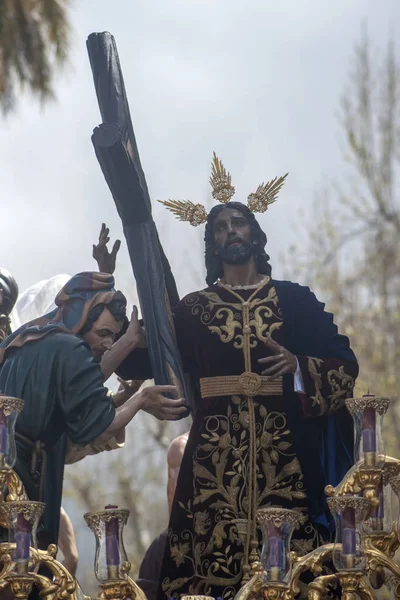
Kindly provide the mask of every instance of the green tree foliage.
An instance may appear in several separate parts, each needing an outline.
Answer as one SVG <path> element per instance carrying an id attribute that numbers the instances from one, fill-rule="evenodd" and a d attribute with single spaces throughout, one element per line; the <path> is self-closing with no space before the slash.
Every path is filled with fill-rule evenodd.
<path id="1" fill-rule="evenodd" d="M 35 97 L 39 98 L 41 102 L 54 98 L 53 81 L 55 69 L 65 63 L 69 48 L 70 30 L 67 13 L 69 0 L 0 0 L 0 109 L 4 115 L 16 109 L 19 91 L 27 87 Z"/>

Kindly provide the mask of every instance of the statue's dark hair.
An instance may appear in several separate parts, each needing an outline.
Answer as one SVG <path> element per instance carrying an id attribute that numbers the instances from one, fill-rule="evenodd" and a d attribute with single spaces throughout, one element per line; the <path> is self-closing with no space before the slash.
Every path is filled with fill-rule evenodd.
<path id="1" fill-rule="evenodd" d="M 93 325 L 99 318 L 104 309 L 108 309 L 116 321 L 119 322 L 124 320 L 126 316 L 126 305 L 127 305 L 125 297 L 121 294 L 117 292 L 119 298 L 114 298 L 111 302 L 106 304 L 102 303 L 95 306 L 89 311 L 87 319 L 85 323 L 79 333 L 81 335 L 82 335 L 88 332 L 92 329 Z"/>
<path id="2" fill-rule="evenodd" d="M 240 211 L 245 216 L 251 227 L 252 242 L 255 246 L 255 258 L 258 273 L 271 276 L 271 266 L 268 261 L 270 257 L 265 251 L 265 247 L 267 242 L 267 236 L 262 230 L 254 215 L 247 206 L 239 202 L 230 202 L 216 206 L 209 213 L 205 229 L 205 254 L 206 276 L 206 283 L 210 286 L 223 276 L 223 264 L 221 259 L 216 252 L 216 246 L 214 236 L 214 221 L 221 211 L 227 208 Z"/>

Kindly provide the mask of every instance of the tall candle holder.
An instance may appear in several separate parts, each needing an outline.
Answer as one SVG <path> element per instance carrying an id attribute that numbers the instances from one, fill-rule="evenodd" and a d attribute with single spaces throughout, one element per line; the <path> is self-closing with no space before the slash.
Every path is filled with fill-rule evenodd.
<path id="1" fill-rule="evenodd" d="M 12 469 L 15 463 L 16 459 L 15 430 L 15 425 L 18 414 L 22 411 L 24 404 L 23 400 L 5 395 L 0 394 L 0 470 L 8 469 Z"/>
<path id="2" fill-rule="evenodd" d="M 371 504 L 367 499 L 356 496 L 343 496 L 328 499 L 328 505 L 335 521 L 336 533 L 333 560 L 335 566 L 338 571 L 362 571 L 365 567 L 365 556 L 363 550 L 363 524 L 371 508 Z"/>
<path id="3" fill-rule="evenodd" d="M 96 543 L 95 560 L 94 568 L 96 577 L 100 583 L 101 592 L 98 599 L 103 600 L 128 599 L 146 600 L 144 593 L 129 576 L 130 567 L 123 542 L 123 529 L 127 522 L 129 515 L 129 510 L 121 509 L 114 505 L 107 505 L 103 511 L 85 513 L 84 519 L 95 536 Z"/>
<path id="4" fill-rule="evenodd" d="M 95 562 L 95 575 L 99 582 L 105 582 L 109 580 L 124 578 L 126 575 L 126 571 L 123 567 L 121 572 L 121 565 L 126 565 L 128 561 L 123 542 L 122 533 L 125 525 L 129 516 L 129 510 L 120 509 L 114 505 L 107 505 L 103 511 L 88 513 L 84 514 L 84 519 L 95 536 L 96 541 Z"/>
<path id="5" fill-rule="evenodd" d="M 390 402 L 388 398 L 382 397 L 377 397 L 371 394 L 367 394 L 360 398 L 353 398 L 346 400 L 346 406 L 353 418 L 355 435 L 354 452 L 355 463 L 363 462 L 366 467 L 382 467 L 385 461 L 384 447 L 382 433 L 382 421 Z"/>
<path id="6" fill-rule="evenodd" d="M 257 521 L 261 528 L 263 536 L 263 545 L 261 555 L 261 563 L 264 571 L 264 575 L 266 582 L 282 582 L 286 583 L 290 577 L 291 564 L 290 555 L 290 542 L 294 528 L 304 520 L 304 517 L 297 511 L 280 508 L 264 508 L 258 510 L 256 514 Z"/>
<path id="7" fill-rule="evenodd" d="M 30 559 L 30 548 L 37 549 L 37 541 L 36 534 L 39 521 L 45 509 L 45 504 L 40 502 L 28 501 L 14 501 L 0 504 L 0 512 L 7 524 L 10 544 L 15 544 L 15 550 L 10 554 L 15 564 L 15 571 L 20 574 L 28 573 L 29 570 L 35 570 L 36 566 Z"/>

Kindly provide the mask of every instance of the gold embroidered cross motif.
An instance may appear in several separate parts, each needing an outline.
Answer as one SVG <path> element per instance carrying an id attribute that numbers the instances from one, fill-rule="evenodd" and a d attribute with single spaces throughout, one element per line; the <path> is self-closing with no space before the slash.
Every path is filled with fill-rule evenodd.
<path id="1" fill-rule="evenodd" d="M 233 342 L 234 347 L 239 350 L 244 349 L 244 336 L 243 317 L 243 303 L 223 301 L 217 293 L 204 290 L 194 297 L 187 299 L 186 304 L 192 307 L 192 314 L 200 317 L 202 323 L 206 325 L 211 332 L 218 335 L 223 344 Z M 248 311 L 252 313 L 252 317 L 249 321 L 248 326 L 250 330 L 249 340 L 250 348 L 256 348 L 258 341 L 265 343 L 270 339 L 275 331 L 281 328 L 283 324 L 283 318 L 278 305 L 278 299 L 275 288 L 272 286 L 269 290 L 266 298 L 254 297 L 246 307 Z M 206 306 L 201 302 L 201 298 L 207 298 Z"/>

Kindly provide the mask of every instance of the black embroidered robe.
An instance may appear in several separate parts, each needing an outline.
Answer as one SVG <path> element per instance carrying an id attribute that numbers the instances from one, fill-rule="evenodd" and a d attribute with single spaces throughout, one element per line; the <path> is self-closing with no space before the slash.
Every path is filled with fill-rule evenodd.
<path id="1" fill-rule="evenodd" d="M 240 587 L 243 574 L 242 565 L 247 561 L 245 541 L 238 531 L 249 515 L 249 502 L 255 507 L 277 506 L 300 510 L 306 517 L 305 523 L 293 534 L 292 548 L 300 553 L 306 553 L 331 536 L 332 529 L 324 498 L 324 486 L 328 483 L 337 484 L 352 463 L 352 422 L 344 406 L 345 399 L 351 395 L 359 368 L 346 338 L 338 334 L 331 315 L 327 313 L 309 289 L 289 282 L 268 281 L 255 290 L 233 291 L 219 284 L 189 295 L 181 301 L 174 312 L 177 337 L 185 369 L 194 381 L 206 378 L 239 375 L 249 369 L 246 359 L 246 343 L 250 346 L 250 370 L 260 374 L 263 368 L 257 360 L 270 354 L 265 343 L 270 337 L 297 356 L 303 379 L 305 395 L 295 394 L 293 375 L 283 376 L 283 395 L 246 397 L 238 395 L 199 399 L 181 468 L 169 525 L 159 592 L 160 599 L 183 594 L 206 594 L 214 597 L 233 598 Z M 119 372 L 123 377 L 132 376 L 133 360 L 128 360 Z M 256 438 L 252 443 L 250 432 L 252 419 Z M 255 456 L 255 464 L 251 467 L 251 451 Z"/>

